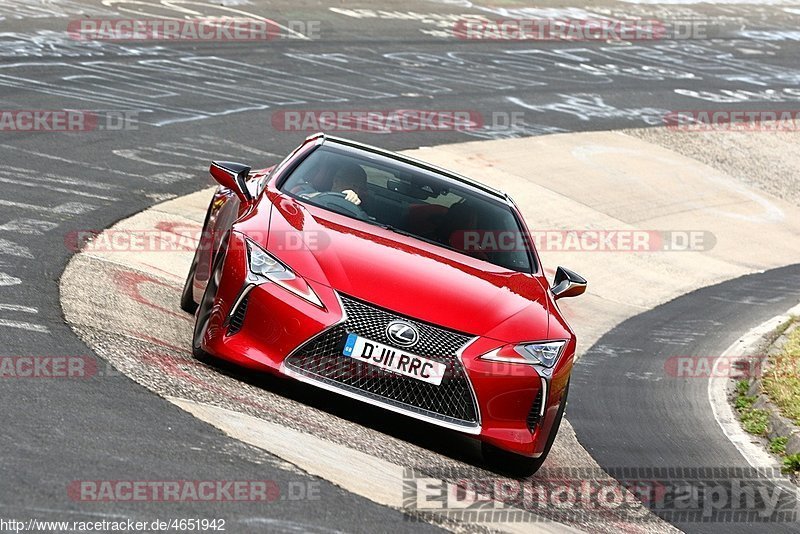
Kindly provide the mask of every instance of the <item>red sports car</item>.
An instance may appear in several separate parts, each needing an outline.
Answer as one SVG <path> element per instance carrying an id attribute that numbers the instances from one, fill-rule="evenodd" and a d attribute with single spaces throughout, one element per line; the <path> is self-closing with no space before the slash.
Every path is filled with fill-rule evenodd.
<path id="1" fill-rule="evenodd" d="M 486 460 L 496 466 L 531 473 L 542 464 L 554 440 L 565 407 L 576 339 L 555 303 L 558 298 L 582 294 L 587 281 L 567 269 L 559 268 L 550 287 L 520 212 L 507 195 L 472 180 L 418 160 L 351 141 L 318 134 L 310 137 L 277 166 L 254 172 L 244 164 L 213 162 L 209 171 L 220 184 L 211 204 L 181 300 L 183 310 L 197 313 L 192 352 L 201 361 L 225 360 L 253 370 L 274 372 L 429 423 L 478 437 Z"/>

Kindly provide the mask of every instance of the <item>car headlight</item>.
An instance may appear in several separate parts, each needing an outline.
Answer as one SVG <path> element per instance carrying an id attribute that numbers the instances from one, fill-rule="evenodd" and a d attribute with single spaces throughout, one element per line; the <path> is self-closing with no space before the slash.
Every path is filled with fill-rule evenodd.
<path id="1" fill-rule="evenodd" d="M 251 240 L 246 239 L 248 250 L 248 263 L 249 271 L 258 278 L 274 283 L 319 307 L 325 308 L 318 296 L 303 278 L 295 274 L 289 267 Z"/>
<path id="2" fill-rule="evenodd" d="M 566 344 L 566 340 L 559 340 L 534 343 L 528 343 L 516 345 L 510 345 L 492 351 L 480 357 L 483 360 L 534 365 L 542 366 L 546 368 L 552 368 L 558 360 Z"/>

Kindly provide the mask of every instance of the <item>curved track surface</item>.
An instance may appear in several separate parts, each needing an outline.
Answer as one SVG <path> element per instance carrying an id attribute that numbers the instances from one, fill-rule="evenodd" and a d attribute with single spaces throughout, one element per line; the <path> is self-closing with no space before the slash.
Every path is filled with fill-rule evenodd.
<path id="1" fill-rule="evenodd" d="M 502 15 L 466 1 L 455 5 L 424 1 L 386 2 L 387 14 L 320 8 L 316 2 L 227 2 L 247 14 L 321 21 L 320 38 L 279 40 L 262 47 L 239 43 L 116 43 L 73 40 L 64 34 L 69 20 L 82 17 L 175 17 L 175 4 L 197 16 L 217 16 L 227 9 L 207 2 L 78 0 L 61 3 L 9 0 L 0 4 L 0 103 L 5 110 L 86 109 L 104 116 L 110 111 L 131 119 L 122 130 L 105 126 L 72 134 L 3 131 L 0 141 L 0 336 L 4 356 L 97 356 L 65 325 L 59 305 L 58 278 L 72 253 L 70 237 L 74 231 L 102 229 L 157 202 L 207 186 L 207 159 L 222 157 L 271 164 L 306 134 L 273 128 L 274 109 L 428 108 L 477 110 L 486 115 L 520 113 L 523 120 L 511 131 L 494 124 L 473 132 L 418 132 L 392 135 L 356 134 L 351 136 L 396 149 L 467 140 L 660 124 L 666 110 L 726 106 L 794 109 L 800 64 L 794 43 L 741 32 L 750 22 L 777 31 L 796 28 L 798 14 L 773 8 L 698 7 L 693 13 L 720 21 L 709 41 L 639 43 L 524 43 L 464 42 L 448 38 L 445 32 L 462 13 Z M 382 508 L 323 482 L 321 500 L 284 501 L 268 507 L 251 504 L 82 503 L 65 491 L 73 480 L 273 478 L 285 492 L 291 482 L 317 482 L 306 475 L 282 469 L 285 465 L 206 426 L 133 382 L 104 367 L 103 372 L 78 380 L 3 380 L 0 386 L 4 407 L 0 514 L 7 517 L 57 519 L 191 517 L 235 517 L 237 530 L 318 531 L 426 528 L 404 522 L 403 514 Z M 646 15 L 649 8 L 608 1 L 614 13 Z M 422 17 L 391 15 L 410 10 L 433 15 Z"/>
<path id="2" fill-rule="evenodd" d="M 691 372 L 677 373 L 676 357 L 717 358 L 746 331 L 796 305 L 800 297 L 800 264 L 742 277 L 692 292 L 625 321 L 604 335 L 576 366 L 573 377 L 576 392 L 570 398 L 569 416 L 580 442 L 604 469 L 612 473 L 625 469 L 647 479 L 646 472 L 666 468 L 702 469 L 723 468 L 714 475 L 705 475 L 729 485 L 738 478 L 743 482 L 756 477 L 748 462 L 726 436 L 714 418 L 708 395 L 708 375 L 690 376 Z M 678 526 L 688 532 L 754 532 L 765 528 L 772 532 L 797 532 L 797 522 L 747 523 L 720 522 L 703 524 L 675 521 Z M 687 475 L 687 478 L 702 479 L 702 475 Z"/>

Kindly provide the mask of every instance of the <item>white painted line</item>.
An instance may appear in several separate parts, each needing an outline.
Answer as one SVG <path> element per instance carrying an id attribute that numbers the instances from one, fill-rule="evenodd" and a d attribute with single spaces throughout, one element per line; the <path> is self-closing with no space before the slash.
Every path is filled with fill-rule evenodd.
<path id="1" fill-rule="evenodd" d="M 69 215 L 79 215 L 97 209 L 96 205 L 80 202 L 67 202 L 49 210 L 55 213 Z"/>
<path id="2" fill-rule="evenodd" d="M 48 328 L 42 325 L 25 322 L 5 320 L 6 319 L 0 319 L 0 327 L 14 328 L 26 330 L 41 333 L 48 333 L 50 332 Z"/>
<path id="3" fill-rule="evenodd" d="M 64 185 L 75 187 L 85 187 L 102 190 L 110 190 L 119 189 L 118 186 L 92 180 L 79 179 L 50 173 L 21 169 L 7 166 L 0 168 L 0 172 L 9 179 L 19 179 Z"/>
<path id="4" fill-rule="evenodd" d="M 0 199 L 0 206 L 38 212 L 45 214 L 61 214 L 74 215 L 88 212 L 97 208 L 93 205 L 77 202 L 69 202 L 53 207 L 42 206 Z"/>
<path id="5" fill-rule="evenodd" d="M 0 199 L 0 206 L 23 209 L 27 210 L 40 212 L 45 213 L 49 213 L 54 210 L 51 208 L 35 205 Z"/>
<path id="6" fill-rule="evenodd" d="M 727 388 L 730 378 L 713 374 L 708 383 L 708 397 L 715 419 L 725 435 L 733 444 L 752 468 L 780 468 L 779 462 L 765 450 L 763 446 L 750 434 L 743 430 L 728 399 Z M 783 314 L 772 318 L 747 332 L 720 355 L 710 368 L 715 369 L 719 360 L 739 356 L 751 355 L 757 350 L 761 340 L 764 336 L 778 327 L 793 315 L 800 315 L 800 304 Z"/>
<path id="7" fill-rule="evenodd" d="M 129 516 L 118 514 L 112 514 L 97 512 L 93 512 L 76 510 L 58 509 L 38 507 L 28 507 L 26 506 L 22 509 L 35 512 L 53 513 L 59 515 L 64 514 L 68 514 L 91 517 L 99 517 L 114 518 L 127 519 Z M 0 508 L 11 508 L 16 509 L 18 507 L 4 504 L 0 504 Z"/>
<path id="8" fill-rule="evenodd" d="M 6 273 L 0 272 L 0 287 L 9 286 L 19 285 L 23 282 L 19 278 L 9 275 Z"/>
<path id="9" fill-rule="evenodd" d="M 73 189 L 67 189 L 48 185 L 40 183 L 31 183 L 24 180 L 19 180 L 4 178 L 0 178 L 0 183 L 7 183 L 25 187 L 30 187 L 40 189 L 47 189 L 56 192 L 98 199 L 108 201 L 115 201 L 120 200 L 117 198 L 94 194 L 81 191 L 77 191 Z"/>
<path id="10" fill-rule="evenodd" d="M 145 176 L 133 173 L 129 173 L 110 167 L 105 167 L 87 164 L 88 163 L 52 155 L 37 151 L 29 150 L 6 144 L 0 144 L 0 147 L 15 151 L 16 152 L 24 152 L 38 157 L 75 165 L 85 168 L 101 171 L 108 174 L 108 173 L 117 174 L 128 177 L 134 177 L 143 178 Z"/>
<path id="11" fill-rule="evenodd" d="M 0 239 L 0 254 L 2 254 L 29 259 L 34 259 L 33 255 L 27 247 L 4 239 Z"/>
<path id="12" fill-rule="evenodd" d="M 14 311 L 24 313 L 33 314 L 37 314 L 39 313 L 38 309 L 31 307 L 13 304 L 6 304 L 0 303 L 0 311 Z"/>
<path id="13" fill-rule="evenodd" d="M 41 235 L 57 227 L 58 223 L 36 219 L 20 218 L 18 219 L 14 219 L 0 226 L 0 231 L 4 231 L 13 232 L 26 235 Z"/>

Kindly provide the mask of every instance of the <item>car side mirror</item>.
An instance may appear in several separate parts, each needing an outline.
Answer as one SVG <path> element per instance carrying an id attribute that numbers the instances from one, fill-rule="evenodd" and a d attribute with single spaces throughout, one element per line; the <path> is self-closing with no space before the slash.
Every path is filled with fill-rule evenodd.
<path id="1" fill-rule="evenodd" d="M 555 299 L 578 296 L 584 293 L 586 289 L 587 281 L 583 277 L 572 271 L 563 267 L 558 267 L 555 275 L 554 284 L 550 291 Z"/>
<path id="2" fill-rule="evenodd" d="M 247 186 L 246 181 L 251 169 L 249 166 L 238 163 L 222 161 L 213 161 L 209 170 L 213 178 L 222 186 L 226 188 L 231 189 L 242 202 L 250 202 L 253 198 Z"/>

